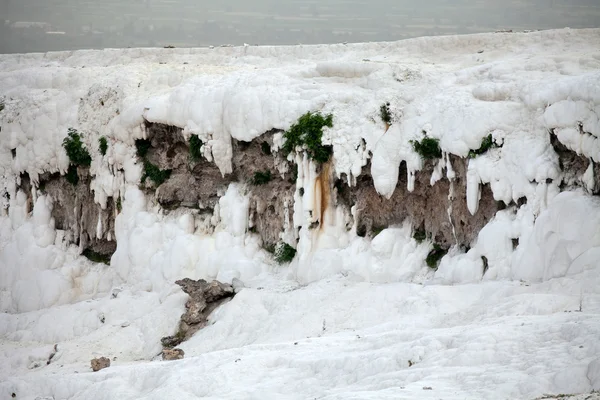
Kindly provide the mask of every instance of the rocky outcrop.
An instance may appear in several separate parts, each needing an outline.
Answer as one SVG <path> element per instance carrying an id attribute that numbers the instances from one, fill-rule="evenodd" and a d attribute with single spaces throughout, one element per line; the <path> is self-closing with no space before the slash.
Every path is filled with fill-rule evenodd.
<path id="1" fill-rule="evenodd" d="M 183 350 L 175 348 L 176 349 L 163 349 L 162 354 L 162 356 L 163 360 L 167 361 L 183 359 L 185 354 Z"/>
<path id="2" fill-rule="evenodd" d="M 105 357 L 99 357 L 101 358 L 96 358 L 91 360 L 91 367 L 94 372 L 96 372 L 102 369 L 110 367 L 110 359 Z"/>
<path id="3" fill-rule="evenodd" d="M 202 279 L 196 281 L 186 278 L 175 282 L 190 296 L 186 304 L 186 312 L 182 315 L 178 331 L 175 335 L 162 338 L 161 342 L 163 346 L 168 348 L 176 346 L 193 335 L 197 331 L 205 326 L 209 315 L 219 306 L 230 299 L 235 295 L 234 289 L 231 285 L 222 283 L 217 281 L 208 282 Z"/>
<path id="4" fill-rule="evenodd" d="M 467 161 L 458 157 L 450 156 L 450 161 L 457 177 L 451 182 L 445 178 L 431 185 L 430 180 L 435 164 L 431 161 L 426 161 L 423 170 L 416 172 L 414 189 L 411 193 L 407 188 L 407 177 L 406 164 L 401 162 L 398 182 L 394 192 L 390 199 L 385 198 L 376 192 L 370 172 L 370 165 L 365 166 L 354 187 L 348 187 L 344 178 L 334 183 L 337 201 L 349 207 L 356 205 L 357 213 L 357 233 L 362 236 L 375 233 L 389 226 L 402 224 L 406 219 L 410 220 L 414 228 L 427 233 L 440 247 L 447 248 L 453 245 L 469 246 L 476 237 L 480 229 L 493 217 L 500 206 L 494 199 L 489 185 L 483 185 L 478 213 L 471 215 L 467 208 L 466 195 L 466 175 Z M 454 185 L 453 198 L 449 200 L 450 184 Z"/>
<path id="5" fill-rule="evenodd" d="M 90 189 L 90 182 L 89 169 L 79 167 L 78 172 L 79 179 L 75 186 L 58 173 L 45 173 L 39 176 L 38 193 L 52 198 L 52 210 L 51 215 L 54 220 L 56 229 L 65 231 L 67 235 L 67 240 L 78 245 L 83 249 L 84 255 L 92 254 L 101 259 L 109 259 L 116 249 L 116 245 L 114 230 L 114 224 L 116 213 L 115 201 L 110 197 L 104 209 L 94 202 L 94 194 Z M 20 179 L 19 189 L 23 191 L 28 199 L 28 211 L 32 211 L 33 201 L 33 186 L 28 173 L 22 173 Z"/>
<path id="6" fill-rule="evenodd" d="M 563 173 L 561 187 L 563 189 L 570 187 L 581 187 L 595 195 L 600 195 L 600 164 L 592 162 L 590 159 L 571 150 L 562 143 L 555 134 L 553 130 L 550 131 L 550 142 L 559 158 L 559 164 Z M 588 188 L 588 182 L 584 182 L 582 178 L 590 167 L 593 177 Z"/>
<path id="7" fill-rule="evenodd" d="M 181 207 L 196 209 L 198 214 L 207 218 L 211 217 L 220 197 L 232 182 L 248 183 L 250 202 L 250 226 L 253 231 L 259 234 L 266 245 L 279 242 L 279 235 L 283 230 L 286 210 L 283 200 L 287 198 L 291 203 L 295 187 L 294 166 L 288 164 L 288 171 L 281 175 L 276 165 L 287 162 L 271 152 L 273 134 L 279 132 L 275 130 L 267 132 L 251 142 L 232 140 L 232 173 L 223 176 L 217 166 L 203 157 L 194 161 L 190 156 L 189 143 L 185 140 L 181 129 L 163 124 L 146 123 L 146 132 L 151 145 L 147 155 L 148 160 L 163 170 L 171 170 L 171 177 L 159 186 L 156 192 L 156 199 L 166 210 Z M 268 174 L 269 179 L 259 184 L 254 179 L 256 174 Z"/>

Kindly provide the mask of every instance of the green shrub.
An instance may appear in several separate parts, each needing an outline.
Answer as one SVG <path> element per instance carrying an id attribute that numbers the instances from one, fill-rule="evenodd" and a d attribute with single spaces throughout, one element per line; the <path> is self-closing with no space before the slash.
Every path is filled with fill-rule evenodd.
<path id="1" fill-rule="evenodd" d="M 437 266 L 439 262 L 443 257 L 443 256 L 447 254 L 448 250 L 441 248 L 437 243 L 433 245 L 433 248 L 429 253 L 426 259 L 426 261 L 427 265 L 431 268 L 437 268 Z"/>
<path id="2" fill-rule="evenodd" d="M 279 264 L 283 264 L 292 261 L 296 253 L 296 249 L 284 242 L 281 242 L 276 245 L 274 253 L 275 259 Z"/>
<path id="3" fill-rule="evenodd" d="M 383 122 L 388 123 L 386 124 L 390 125 L 392 121 L 392 116 L 389 108 L 390 104 L 391 103 L 386 103 L 381 105 L 380 110 L 380 116 Z"/>
<path id="4" fill-rule="evenodd" d="M 103 156 L 106 154 L 108 147 L 107 139 L 103 136 L 99 138 L 99 151 Z"/>
<path id="5" fill-rule="evenodd" d="M 191 135 L 189 142 L 189 150 L 190 156 L 193 161 L 198 161 L 201 157 L 201 148 L 203 144 L 202 140 L 196 135 Z"/>
<path id="6" fill-rule="evenodd" d="M 69 158 L 71 163 L 75 165 L 86 166 L 90 166 L 92 161 L 89 153 L 84 146 L 80 135 L 78 131 L 72 128 L 68 128 L 68 135 L 63 141 L 63 146 Z"/>
<path id="7" fill-rule="evenodd" d="M 414 151 L 418 153 L 422 158 L 427 159 L 436 159 L 442 157 L 442 152 L 439 146 L 439 139 L 424 137 L 420 142 L 411 140 L 410 142 L 413 147 Z"/>
<path id="8" fill-rule="evenodd" d="M 119 213 L 122 211 L 122 203 L 120 195 L 118 198 L 117 196 L 116 204 L 116 208 Z"/>
<path id="9" fill-rule="evenodd" d="M 414 231 L 413 238 L 419 243 L 420 243 L 426 239 L 427 237 L 426 231 L 424 230 L 418 230 L 420 229 Z"/>
<path id="10" fill-rule="evenodd" d="M 498 147 L 494 142 L 491 134 L 489 134 L 489 135 L 483 138 L 481 144 L 480 148 L 479 148 L 475 150 L 470 150 L 468 154 L 468 158 L 474 158 L 479 155 L 483 154 L 493 147 Z"/>
<path id="11" fill-rule="evenodd" d="M 319 163 L 324 163 L 328 161 L 332 153 L 332 147 L 327 145 L 322 144 L 323 127 L 333 127 L 333 116 L 330 114 L 325 117 L 319 113 L 314 113 L 308 112 L 300 117 L 296 123 L 291 126 L 289 130 L 284 133 L 284 137 L 285 141 L 282 148 L 283 153 L 287 156 L 299 146 L 304 146 L 309 158 Z"/>
<path id="12" fill-rule="evenodd" d="M 263 185 L 267 183 L 272 179 L 271 172 L 270 170 L 265 170 L 267 171 L 261 172 L 262 171 L 255 172 L 253 177 L 250 182 L 254 185 Z"/>
<path id="13" fill-rule="evenodd" d="M 271 155 L 271 147 L 268 142 L 262 142 L 261 144 L 261 148 L 262 152 L 266 155 Z"/>
<path id="14" fill-rule="evenodd" d="M 77 170 L 77 166 L 71 164 L 69 167 L 65 176 L 66 180 L 74 186 L 78 184 L 79 179 Z"/>
<path id="15" fill-rule="evenodd" d="M 107 265 L 111 264 L 110 263 L 111 255 L 98 253 L 90 249 L 85 249 L 82 254 L 84 256 L 90 260 L 90 261 L 98 263 L 103 263 Z"/>
<path id="16" fill-rule="evenodd" d="M 151 179 L 157 187 L 159 186 L 171 176 L 171 170 L 162 170 L 157 166 L 153 164 L 148 160 L 144 160 L 144 172 L 141 180 L 142 184 L 147 178 Z"/>
<path id="17" fill-rule="evenodd" d="M 151 143 L 150 140 L 144 139 L 137 139 L 135 140 L 135 144 L 137 151 L 137 153 L 138 157 L 143 158 L 147 155 L 148 152 L 151 147 Z"/>

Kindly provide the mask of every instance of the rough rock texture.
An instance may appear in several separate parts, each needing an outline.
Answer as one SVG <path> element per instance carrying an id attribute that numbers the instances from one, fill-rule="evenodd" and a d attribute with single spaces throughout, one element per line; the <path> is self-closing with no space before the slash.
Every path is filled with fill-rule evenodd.
<path id="1" fill-rule="evenodd" d="M 475 215 L 471 215 L 467 208 L 466 197 L 466 160 L 451 155 L 450 161 L 456 174 L 454 181 L 454 196 L 451 217 L 448 216 L 450 185 L 450 180 L 443 178 L 431 186 L 430 180 L 435 164 L 430 161 L 426 162 L 423 170 L 417 172 L 413 192 L 408 192 L 406 166 L 404 162 L 400 165 L 399 179 L 395 190 L 390 200 L 380 196 L 375 190 L 370 172 L 370 165 L 365 166 L 354 187 L 348 187 L 344 180 L 338 180 L 335 185 L 337 196 L 337 201 L 350 207 L 356 203 L 358 214 L 357 233 L 363 236 L 396 224 L 402 224 L 408 217 L 416 229 L 423 230 L 429 234 L 436 243 L 445 248 L 455 244 L 469 246 L 476 237 L 480 230 L 496 213 L 498 206 L 488 185 L 482 187 L 479 209 Z"/>
<path id="2" fill-rule="evenodd" d="M 164 349 L 162 352 L 162 356 L 163 360 L 176 360 L 183 359 L 185 354 L 183 350 L 175 348 L 176 349 Z"/>
<path id="3" fill-rule="evenodd" d="M 208 317 L 212 311 L 235 295 L 234 289 L 231 285 L 222 283 L 217 281 L 208 282 L 202 279 L 197 281 L 187 278 L 175 282 L 190 296 L 186 304 L 186 311 L 181 317 L 178 333 L 175 335 L 162 338 L 161 341 L 164 347 L 173 347 L 192 336 L 196 332 L 200 329 L 205 326 Z"/>
<path id="4" fill-rule="evenodd" d="M 113 199 L 109 198 L 106 209 L 102 209 L 100 205 L 94 203 L 94 195 L 90 188 L 90 177 L 88 168 L 78 168 L 79 182 L 75 187 L 58 173 L 51 174 L 47 173 L 40 175 L 38 188 L 40 192 L 50 197 L 53 202 L 51 215 L 54 219 L 56 229 L 67 231 L 71 235 L 70 240 L 85 250 L 90 250 L 104 256 L 110 257 L 116 249 L 116 244 L 114 231 L 115 207 Z M 32 187 L 29 177 L 26 173 L 21 175 L 21 182 L 19 187 L 31 200 L 32 194 Z M 97 228 L 99 219 L 102 225 L 102 237 L 97 237 Z M 29 210 L 33 209 L 30 205 Z"/>
<path id="5" fill-rule="evenodd" d="M 197 209 L 200 215 L 211 216 L 217 203 L 231 182 L 249 183 L 250 197 L 250 227 L 259 234 L 265 244 L 274 244 L 279 241 L 279 233 L 283 231 L 285 216 L 283 199 L 292 200 L 295 186 L 292 165 L 283 177 L 278 173 L 275 164 L 277 157 L 271 154 L 272 136 L 277 130 L 268 132 L 251 142 L 232 140 L 232 160 L 233 172 L 223 177 L 216 165 L 203 157 L 199 160 L 191 160 L 188 144 L 184 139 L 181 128 L 148 122 L 145 127 L 152 146 L 147 155 L 148 160 L 162 169 L 172 169 L 171 177 L 158 187 L 156 194 L 157 201 L 167 210 L 182 207 Z M 252 184 L 255 173 L 266 173 L 270 171 L 271 181 L 261 185 Z"/>
<path id="6" fill-rule="evenodd" d="M 563 173 L 561 188 L 566 187 L 583 187 L 586 191 L 588 189 L 581 178 L 588 168 L 591 162 L 594 165 L 592 165 L 594 177 L 594 186 L 590 189 L 591 194 L 598 195 L 600 194 L 600 164 L 592 162 L 588 158 L 569 149 L 559 141 L 556 135 L 551 130 L 550 139 L 551 143 L 555 151 L 559 157 L 559 163 Z"/>
<path id="7" fill-rule="evenodd" d="M 204 159 L 194 161 L 190 160 L 188 144 L 184 139 L 181 129 L 163 124 L 146 123 L 146 129 L 152 145 L 147 158 L 162 169 L 172 169 L 172 177 L 158 187 L 156 194 L 158 202 L 166 208 L 188 207 L 198 209 L 199 214 L 212 215 L 219 199 L 231 182 L 247 183 L 250 191 L 250 228 L 260 235 L 265 245 L 277 244 L 286 218 L 291 219 L 293 196 L 295 188 L 294 165 L 288 165 L 288 171 L 282 176 L 277 172 L 276 163 L 282 163 L 280 156 L 271 153 L 272 137 L 276 130 L 267 132 L 251 142 L 232 141 L 232 173 L 223 177 L 215 164 Z M 430 180 L 436 162 L 427 161 L 423 170 L 417 172 L 414 192 L 408 192 L 406 167 L 403 162 L 400 166 L 399 179 L 393 196 L 388 200 L 381 196 L 375 190 L 370 173 L 370 163 L 363 168 L 363 173 L 358 177 L 356 186 L 348 187 L 345 178 L 324 180 L 329 189 L 322 193 L 335 193 L 332 200 L 349 208 L 356 205 L 359 212 L 358 231 L 359 235 L 366 235 L 410 219 L 415 228 L 427 232 L 437 244 L 445 248 L 458 244 L 465 247 L 470 246 L 480 230 L 493 216 L 502 205 L 495 202 L 489 184 L 482 187 L 478 211 L 474 216 L 469 213 L 466 202 L 466 173 L 467 161 L 458 157 L 450 156 L 450 161 L 456 174 L 454 184 L 454 198 L 449 201 L 450 181 L 444 178 L 431 187 Z M 252 184 L 255 173 L 271 173 L 271 180 L 261 185 Z M 451 201 L 452 205 L 451 217 L 447 216 Z M 285 199 L 289 205 L 286 216 Z"/>
<path id="8" fill-rule="evenodd" d="M 96 372 L 100 370 L 105 368 L 110 367 L 110 359 L 105 357 L 99 357 L 101 358 L 96 358 L 91 360 L 91 366 L 93 371 Z"/>
<path id="9" fill-rule="evenodd" d="M 83 249 L 90 249 L 95 252 L 104 255 L 112 255 L 116 249 L 115 236 L 114 232 L 115 206 L 113 199 L 109 199 L 106 209 L 102 209 L 100 205 L 94 203 L 94 195 L 90 188 L 90 178 L 87 168 L 78 168 L 79 182 L 75 187 L 63 177 L 57 174 L 40 177 L 40 183 L 44 188 L 43 192 L 53 198 L 53 205 L 52 216 L 55 220 L 57 229 L 70 230 L 73 234 L 75 243 L 80 244 Z M 101 237 L 96 236 L 99 218 L 103 228 Z"/>

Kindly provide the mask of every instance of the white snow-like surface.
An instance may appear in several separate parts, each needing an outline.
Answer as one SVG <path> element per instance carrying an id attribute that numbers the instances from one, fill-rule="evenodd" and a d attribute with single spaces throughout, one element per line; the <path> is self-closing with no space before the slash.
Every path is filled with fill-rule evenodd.
<path id="1" fill-rule="evenodd" d="M 584 393 L 600 387 L 600 201 L 582 189 L 559 194 L 561 171 L 547 131 L 552 131 L 566 147 L 596 162 L 600 161 L 600 30 L 562 30 L 544 32 L 419 38 L 400 42 L 347 45 L 200 49 L 132 49 L 0 56 L 0 204 L 0 397 L 71 399 L 248 399 L 401 399 L 531 399 L 546 393 Z M 334 114 L 334 127 L 325 131 L 324 140 L 334 146 L 333 171 L 354 181 L 372 153 L 371 171 L 378 193 L 389 198 L 396 187 L 400 162 L 406 161 L 410 191 L 422 162 L 408 141 L 429 137 L 438 138 L 446 159 L 449 153 L 464 157 L 490 133 L 501 146 L 469 161 L 466 193 L 470 212 L 477 213 L 481 184 L 490 183 L 495 199 L 508 203 L 526 197 L 527 205 L 498 212 L 466 253 L 453 248 L 434 272 L 424 264 L 432 242 L 416 243 L 408 223 L 386 229 L 372 239 L 358 237 L 347 211 L 330 204 L 323 216 L 313 194 L 295 195 L 283 240 L 295 242 L 294 226 L 301 226 L 296 257 L 289 266 L 278 267 L 248 228 L 248 196 L 243 184 L 232 184 L 222 196 L 211 220 L 198 221 L 190 213 L 164 213 L 137 188 L 142 170 L 135 156 L 134 139 L 143 137 L 143 120 L 176 125 L 205 142 L 204 154 L 225 174 L 231 171 L 231 139 L 250 140 L 273 128 L 286 129 L 307 110 Z M 60 144 L 71 126 L 81 131 L 92 156 L 92 186 L 98 206 L 105 206 L 108 197 L 121 197 L 123 209 L 114 222 L 118 247 L 108 267 L 83 259 L 65 231 L 55 230 L 50 199 L 34 191 L 33 200 L 17 189 L 20 173 L 28 172 L 35 185 L 41 172 L 65 172 L 70 162 Z M 161 350 L 160 338 L 175 332 L 186 298 L 172 282 L 182 277 L 243 281 L 247 287 L 211 316 L 211 324 L 182 345 L 187 358 L 174 362 L 152 361 Z M 317 177 L 314 164 L 297 154 L 299 182 L 310 191 Z M 88 360 L 101 355 L 114 359 L 111 368 L 92 374 Z M 388 131 L 379 117 L 379 107 L 388 100 L 395 120 Z M 430 183 L 455 176 L 442 160 Z M 577 178 L 589 189 L 594 185 L 593 169 Z M 97 145 L 100 135 L 109 139 L 108 153 L 101 157 Z M 326 222 L 313 232 L 306 227 L 317 218 Z M 46 366 L 56 343 L 59 351 Z"/>

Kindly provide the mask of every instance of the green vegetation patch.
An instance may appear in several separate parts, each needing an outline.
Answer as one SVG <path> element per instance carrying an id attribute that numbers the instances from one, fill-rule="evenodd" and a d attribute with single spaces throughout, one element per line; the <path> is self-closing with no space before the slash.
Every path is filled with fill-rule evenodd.
<path id="1" fill-rule="evenodd" d="M 427 159 L 437 159 L 442 157 L 442 152 L 439 146 L 439 139 L 424 137 L 420 142 L 412 140 L 408 142 L 413 146 L 414 151 L 418 153 L 422 158 Z"/>
<path id="2" fill-rule="evenodd" d="M 392 121 L 392 115 L 389 108 L 390 104 L 389 102 L 385 103 L 380 106 L 380 116 L 383 122 L 388 123 L 386 124 L 391 125 Z"/>
<path id="3" fill-rule="evenodd" d="M 279 242 L 275 248 L 274 252 L 275 260 L 280 264 L 289 263 L 295 257 L 296 251 L 293 247 L 288 244 L 284 242 Z"/>
<path id="4" fill-rule="evenodd" d="M 69 167 L 65 176 L 66 180 L 74 186 L 78 185 L 79 179 L 77 170 L 77 166 L 71 164 Z"/>
<path id="5" fill-rule="evenodd" d="M 433 245 L 433 248 L 429 253 L 426 259 L 426 261 L 427 265 L 431 268 L 437 268 L 439 262 L 443 257 L 443 256 L 447 254 L 448 250 L 441 248 L 437 243 Z"/>
<path id="6" fill-rule="evenodd" d="M 282 148 L 283 153 L 287 156 L 299 146 L 305 148 L 309 158 L 319 163 L 324 163 L 328 161 L 332 153 L 332 146 L 322 144 L 323 127 L 333 127 L 333 117 L 331 114 L 324 116 L 319 113 L 314 113 L 308 112 L 299 118 L 297 122 L 291 126 L 289 130 L 284 133 L 285 142 Z"/>
<path id="7" fill-rule="evenodd" d="M 202 154 L 201 153 L 201 148 L 203 144 L 202 140 L 196 135 L 191 135 L 189 142 L 189 150 L 190 156 L 193 161 L 197 161 L 200 160 Z"/>
<path id="8" fill-rule="evenodd" d="M 251 180 L 251 184 L 256 185 L 263 185 L 268 183 L 272 178 L 270 169 L 265 171 L 261 171 L 255 172 L 253 177 Z"/>
<path id="9" fill-rule="evenodd" d="M 481 144 L 481 145 L 478 149 L 474 150 L 470 150 L 467 157 L 471 159 L 476 157 L 479 155 L 486 153 L 490 148 L 494 148 L 498 147 L 493 140 L 492 136 L 490 133 L 489 135 L 483 138 Z"/>
<path id="10" fill-rule="evenodd" d="M 412 237 L 419 243 L 423 242 L 427 237 L 426 231 L 424 230 L 416 229 Z"/>
<path id="11" fill-rule="evenodd" d="M 144 170 L 141 182 L 145 182 L 146 178 L 152 180 L 157 187 L 163 183 L 170 177 L 171 173 L 170 169 L 166 170 L 162 170 L 157 166 L 153 164 L 148 160 L 144 160 Z"/>
<path id="12" fill-rule="evenodd" d="M 90 155 L 88 151 L 84 146 L 81 140 L 81 136 L 79 132 L 72 128 L 68 128 L 68 135 L 63 141 L 63 146 L 72 164 L 80 166 L 90 166 L 92 160 Z"/>
<path id="13" fill-rule="evenodd" d="M 108 147 L 107 139 L 103 136 L 99 138 L 99 151 L 103 156 L 106 154 Z"/>

